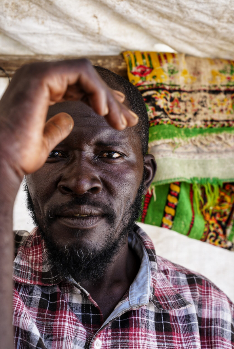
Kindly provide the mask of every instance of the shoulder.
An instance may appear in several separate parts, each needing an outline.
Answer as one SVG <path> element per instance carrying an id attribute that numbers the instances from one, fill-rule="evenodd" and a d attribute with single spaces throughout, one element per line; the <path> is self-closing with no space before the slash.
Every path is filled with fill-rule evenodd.
<path id="1" fill-rule="evenodd" d="M 28 231 L 24 230 L 15 230 L 17 231 L 13 231 L 14 235 L 14 238 L 15 258 L 18 252 L 19 247 L 22 245 L 25 240 L 30 234 Z"/>
<path id="2" fill-rule="evenodd" d="M 187 299 L 201 309 L 202 308 L 217 310 L 221 311 L 221 309 L 226 312 L 231 314 L 234 322 L 234 304 L 223 291 L 219 289 L 216 285 L 207 278 L 200 274 L 177 264 L 171 262 L 163 257 L 157 256 L 158 269 L 170 282 L 175 289 Z"/>
<path id="3" fill-rule="evenodd" d="M 166 278 L 169 282 L 176 294 L 188 301 L 191 304 L 184 311 L 188 317 L 194 310 L 194 315 L 193 324 L 198 324 L 201 347 L 204 348 L 233 348 L 234 338 L 234 305 L 228 297 L 214 284 L 204 276 L 181 266 L 173 263 L 159 256 L 157 257 L 158 267 L 158 275 L 162 280 Z"/>

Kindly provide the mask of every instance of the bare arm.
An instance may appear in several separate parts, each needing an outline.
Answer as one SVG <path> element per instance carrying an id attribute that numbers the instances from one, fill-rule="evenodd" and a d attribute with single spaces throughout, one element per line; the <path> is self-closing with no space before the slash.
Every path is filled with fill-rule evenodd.
<path id="1" fill-rule="evenodd" d="M 58 114 L 46 122 L 47 108 L 52 104 L 66 100 L 76 100 L 85 98 L 86 102 L 93 108 L 95 112 L 105 117 L 108 123 L 113 127 L 119 130 L 123 129 L 127 126 L 134 126 L 138 121 L 127 108 L 121 104 L 121 97 L 110 89 L 101 79 L 88 61 L 82 59 L 68 61 L 44 63 L 38 63 L 22 67 L 16 73 L 9 87 L 0 102 L 0 349 L 13 349 L 12 312 L 12 271 L 13 249 L 12 221 L 14 200 L 24 175 L 34 172 L 43 165 L 50 151 L 70 133 L 73 127 L 73 120 L 70 115 L 63 113 Z"/>

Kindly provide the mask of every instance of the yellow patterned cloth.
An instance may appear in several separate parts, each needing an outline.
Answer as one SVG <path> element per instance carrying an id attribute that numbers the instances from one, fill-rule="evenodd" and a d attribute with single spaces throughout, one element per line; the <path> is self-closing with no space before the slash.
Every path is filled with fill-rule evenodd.
<path id="1" fill-rule="evenodd" d="M 225 60 L 205 59 L 189 56 L 182 54 L 167 53 L 145 52 L 146 53 L 128 51 L 123 54 L 128 64 L 128 73 L 129 81 L 135 85 L 140 89 L 147 89 L 142 96 L 146 97 L 151 96 L 157 103 L 157 108 L 153 107 L 149 108 L 149 116 L 150 124 L 162 124 L 166 121 L 169 124 L 173 124 L 182 127 L 190 128 L 195 127 L 209 127 L 230 126 L 234 124 L 234 93 L 233 89 L 234 83 L 234 62 Z M 155 91 L 150 88 L 158 87 Z"/>
<path id="2" fill-rule="evenodd" d="M 158 165 L 158 169 L 152 186 L 157 198 L 156 203 L 152 198 L 152 192 L 146 195 L 141 220 L 143 222 L 168 228 L 189 236 L 230 250 L 234 249 L 234 208 L 233 204 L 234 198 L 233 184 L 234 178 L 234 62 L 228 60 L 200 58 L 189 56 L 183 54 L 130 51 L 123 53 L 127 65 L 129 81 L 138 87 L 144 99 L 148 113 L 150 130 L 149 141 L 149 152 L 154 154 Z"/>

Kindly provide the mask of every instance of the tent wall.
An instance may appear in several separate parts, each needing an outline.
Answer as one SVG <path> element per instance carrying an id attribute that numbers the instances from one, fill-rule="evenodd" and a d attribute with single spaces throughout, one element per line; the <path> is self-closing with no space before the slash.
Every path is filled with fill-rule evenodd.
<path id="1" fill-rule="evenodd" d="M 152 1 L 136 0 L 56 0 L 49 1 L 45 0 L 38 1 L 31 0 L 2 0 L 0 4 L 0 54 L 26 54 L 77 55 L 81 54 L 88 55 L 103 55 L 118 54 L 123 51 L 128 50 L 155 51 L 168 51 L 168 49 L 162 48 L 161 44 L 166 45 L 179 52 L 204 57 L 216 57 L 230 59 L 234 58 L 233 44 L 234 40 L 234 2 L 230 0 L 211 0 L 205 1 L 183 0 L 156 0 Z"/>

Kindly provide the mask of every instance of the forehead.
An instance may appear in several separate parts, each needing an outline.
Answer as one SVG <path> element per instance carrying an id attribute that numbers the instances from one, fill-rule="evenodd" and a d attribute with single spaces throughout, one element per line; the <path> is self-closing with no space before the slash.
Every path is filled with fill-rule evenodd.
<path id="1" fill-rule="evenodd" d="M 65 112 L 71 115 L 74 121 L 74 127 L 70 135 L 61 143 L 66 144 L 76 143 L 78 145 L 82 143 L 91 144 L 98 142 L 102 142 L 107 143 L 111 145 L 118 144 L 128 145 L 137 153 L 141 154 L 141 141 L 139 136 L 134 127 L 128 128 L 122 131 L 118 131 L 109 126 L 104 117 L 97 114 L 88 106 L 82 102 L 78 101 L 69 101 L 60 103 L 54 105 L 49 108 L 47 120 L 56 114 L 61 112 Z"/>

